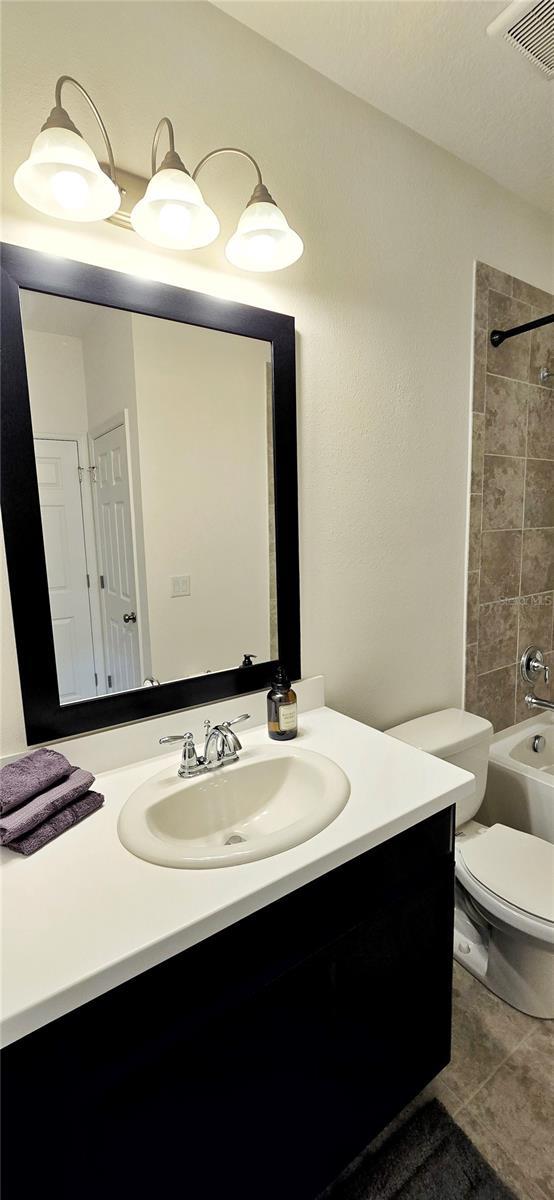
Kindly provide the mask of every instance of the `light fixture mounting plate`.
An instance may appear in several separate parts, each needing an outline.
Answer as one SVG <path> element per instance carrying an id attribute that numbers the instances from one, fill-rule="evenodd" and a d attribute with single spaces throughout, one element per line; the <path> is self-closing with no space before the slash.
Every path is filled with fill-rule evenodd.
<path id="1" fill-rule="evenodd" d="M 130 218 L 131 212 L 136 203 L 143 198 L 149 181 L 146 178 L 124 170 L 116 166 L 116 180 L 122 195 L 120 208 L 108 219 L 110 223 L 129 230 L 133 229 Z M 101 161 L 100 166 L 109 175 L 109 166 Z"/>

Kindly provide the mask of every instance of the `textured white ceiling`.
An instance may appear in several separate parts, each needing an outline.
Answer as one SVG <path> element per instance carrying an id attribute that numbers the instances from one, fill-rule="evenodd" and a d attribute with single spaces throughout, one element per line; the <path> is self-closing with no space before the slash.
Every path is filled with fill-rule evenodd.
<path id="1" fill-rule="evenodd" d="M 491 176 L 495 181 L 549 212 L 554 198 L 553 145 L 553 85 L 508 43 L 487 37 L 486 26 L 508 5 L 506 0 L 375 0 L 223 0 L 218 7 L 351 92 Z"/>

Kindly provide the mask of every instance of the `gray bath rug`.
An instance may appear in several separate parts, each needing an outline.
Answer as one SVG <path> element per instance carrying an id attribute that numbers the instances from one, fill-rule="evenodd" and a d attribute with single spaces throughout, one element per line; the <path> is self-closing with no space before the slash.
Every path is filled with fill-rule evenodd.
<path id="1" fill-rule="evenodd" d="M 514 1194 L 500 1179 L 439 1101 L 434 1099 L 420 1109 L 375 1151 L 367 1150 L 325 1192 L 319 1200 L 470 1200 L 516 1200 Z"/>

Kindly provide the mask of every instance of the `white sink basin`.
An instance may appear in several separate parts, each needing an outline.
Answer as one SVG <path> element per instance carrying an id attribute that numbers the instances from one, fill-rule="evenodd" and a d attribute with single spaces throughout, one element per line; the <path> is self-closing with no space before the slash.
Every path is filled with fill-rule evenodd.
<path id="1" fill-rule="evenodd" d="M 329 825 L 346 805 L 350 792 L 350 783 L 343 771 L 331 759 L 311 751 L 285 747 L 243 749 L 238 762 L 189 780 L 179 779 L 176 763 L 145 782 L 130 796 L 120 814 L 118 832 L 122 844 L 136 856 L 163 866 L 186 868 L 208 868 L 236 865 L 270 856 L 302 843 Z"/>

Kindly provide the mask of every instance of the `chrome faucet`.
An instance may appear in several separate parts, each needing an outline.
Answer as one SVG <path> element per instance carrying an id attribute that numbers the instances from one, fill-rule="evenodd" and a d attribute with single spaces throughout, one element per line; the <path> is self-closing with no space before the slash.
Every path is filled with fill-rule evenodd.
<path id="1" fill-rule="evenodd" d="M 554 711 L 554 703 L 546 698 L 537 697 L 533 689 L 538 677 L 542 674 L 546 686 L 550 679 L 550 670 L 545 661 L 543 651 L 536 647 L 528 647 L 524 652 L 520 661 L 520 671 L 523 681 L 531 685 L 531 690 L 525 695 L 525 703 L 529 709 L 541 709 Z"/>
<path id="2" fill-rule="evenodd" d="M 554 702 L 545 698 L 537 697 L 533 692 L 529 692 L 525 697 L 525 702 L 528 708 L 532 710 L 537 709 L 554 711 Z"/>
<path id="3" fill-rule="evenodd" d="M 191 778 L 218 768 L 238 760 L 238 751 L 242 749 L 241 743 L 231 727 L 236 724 L 249 719 L 250 714 L 243 714 L 231 720 L 212 725 L 209 720 L 204 721 L 205 737 L 203 755 L 197 755 L 193 734 L 189 732 L 183 735 L 168 735 L 159 739 L 160 744 L 183 742 L 183 748 L 178 773 L 181 778 Z"/>

